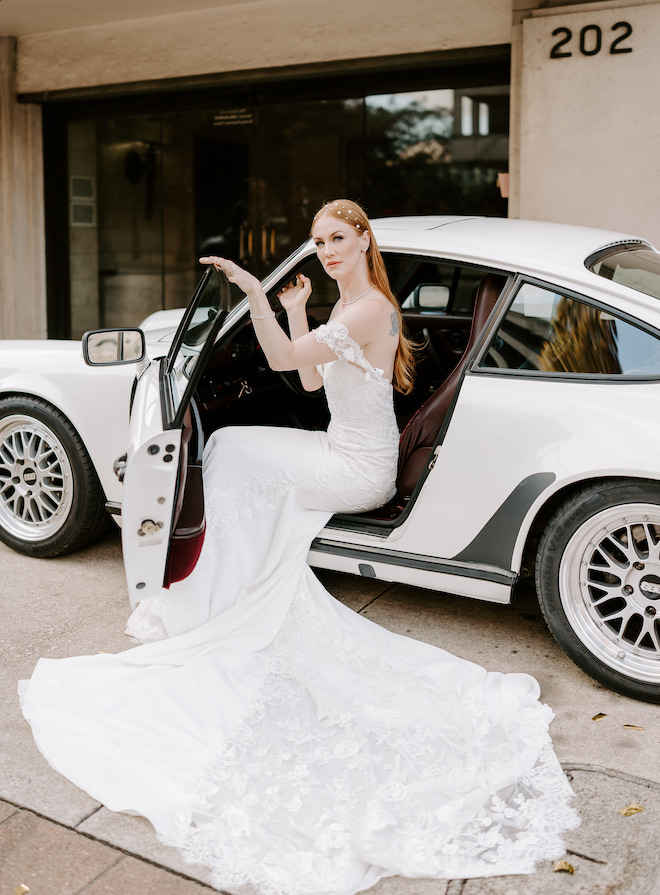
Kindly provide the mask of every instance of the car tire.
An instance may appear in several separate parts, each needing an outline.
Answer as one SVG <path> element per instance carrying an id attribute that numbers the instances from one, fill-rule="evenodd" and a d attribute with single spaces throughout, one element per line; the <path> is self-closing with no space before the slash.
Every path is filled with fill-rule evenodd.
<path id="1" fill-rule="evenodd" d="M 72 552 L 97 538 L 108 525 L 104 494 L 91 460 L 77 431 L 63 414 L 44 400 L 34 397 L 13 396 L 0 399 L 0 540 L 15 550 L 26 555 L 49 558 Z"/>
<path id="2" fill-rule="evenodd" d="M 577 492 L 558 509 L 549 521 L 540 540 L 535 569 L 536 585 L 540 607 L 550 631 L 569 657 L 593 678 L 618 693 L 649 702 L 660 703 L 660 484 L 629 481 L 595 484 Z"/>

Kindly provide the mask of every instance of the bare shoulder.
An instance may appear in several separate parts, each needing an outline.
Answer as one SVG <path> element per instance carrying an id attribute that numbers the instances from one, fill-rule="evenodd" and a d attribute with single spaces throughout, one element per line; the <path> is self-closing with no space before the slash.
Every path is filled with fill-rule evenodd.
<path id="1" fill-rule="evenodd" d="M 390 300 L 383 294 L 374 290 L 375 294 L 371 294 L 352 306 L 341 310 L 333 319 L 346 325 L 353 338 L 362 346 L 378 341 L 385 340 L 392 336 L 398 336 L 399 328 L 399 318 Z"/>
<path id="2" fill-rule="evenodd" d="M 369 320 L 373 323 L 380 321 L 388 321 L 392 313 L 396 314 L 392 305 L 389 299 L 379 291 L 375 290 L 366 296 L 352 308 L 348 308 L 342 312 L 342 317 L 346 316 L 346 319 L 361 320 L 365 319 Z"/>

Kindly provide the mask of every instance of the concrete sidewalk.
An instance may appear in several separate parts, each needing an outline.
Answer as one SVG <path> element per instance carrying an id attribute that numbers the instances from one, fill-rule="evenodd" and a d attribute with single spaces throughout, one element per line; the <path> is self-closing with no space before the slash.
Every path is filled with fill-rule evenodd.
<path id="1" fill-rule="evenodd" d="M 493 670 L 530 672 L 540 681 L 543 698 L 557 713 L 551 729 L 555 748 L 576 792 L 582 827 L 566 836 L 567 855 L 573 874 L 542 865 L 532 876 L 443 881 L 385 879 L 370 891 L 377 895 L 574 895 L 655 895 L 660 888 L 660 708 L 615 695 L 592 681 L 567 659 L 549 635 L 531 595 L 513 607 L 501 607 L 345 575 L 324 572 L 323 578 L 330 591 L 352 608 L 392 630 L 433 643 Z M 112 813 L 55 773 L 38 752 L 17 704 L 16 680 L 29 676 L 37 659 L 125 649 L 130 645 L 121 632 L 129 612 L 118 538 L 115 533 L 81 554 L 56 560 L 24 559 L 0 544 L 2 611 L 0 646 L 3 655 L 2 702 L 5 710 L 0 721 L 0 895 L 129 895 L 193 895 L 213 891 L 206 869 L 184 864 L 178 853 L 159 844 L 145 819 Z M 645 810 L 626 816 L 619 812 L 634 803 Z"/>

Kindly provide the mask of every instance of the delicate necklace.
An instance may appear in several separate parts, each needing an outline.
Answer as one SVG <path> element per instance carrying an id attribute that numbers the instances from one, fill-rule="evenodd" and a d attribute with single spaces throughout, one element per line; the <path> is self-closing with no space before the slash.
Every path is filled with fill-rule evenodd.
<path id="1" fill-rule="evenodd" d="M 367 290 L 356 298 L 350 301 L 344 301 L 341 297 L 339 300 L 342 305 L 348 305 L 352 304 L 356 302 L 368 294 L 374 287 L 372 284 Z"/>

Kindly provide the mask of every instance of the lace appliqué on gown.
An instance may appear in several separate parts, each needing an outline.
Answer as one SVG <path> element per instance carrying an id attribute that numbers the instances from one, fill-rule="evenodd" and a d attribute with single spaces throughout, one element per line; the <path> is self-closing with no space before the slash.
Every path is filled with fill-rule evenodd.
<path id="1" fill-rule="evenodd" d="M 329 324 L 323 324 L 313 331 L 315 337 L 318 342 L 326 344 L 339 357 L 363 369 L 367 374 L 367 382 L 373 374 L 384 383 L 389 384 L 383 375 L 383 371 L 378 368 L 374 368 L 364 356 L 363 350 L 359 345 L 350 335 L 346 325 L 336 321 Z"/>
<path id="2" fill-rule="evenodd" d="M 211 867 L 216 886 L 254 885 L 263 895 L 312 895 L 316 892 L 349 894 L 360 890 L 372 867 L 411 877 L 460 877 L 529 872 L 540 858 L 557 859 L 565 852 L 559 833 L 578 824 L 576 816 L 567 804 L 571 791 L 550 745 L 546 727 L 552 712 L 537 703 L 511 718 L 496 704 L 489 706 L 477 684 L 442 689 L 419 670 L 403 673 L 324 613 L 301 590 L 271 652 L 264 686 L 233 739 L 222 747 L 213 763 L 201 773 L 194 799 L 178 811 L 162 841 L 180 848 L 188 860 Z"/>

